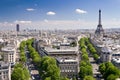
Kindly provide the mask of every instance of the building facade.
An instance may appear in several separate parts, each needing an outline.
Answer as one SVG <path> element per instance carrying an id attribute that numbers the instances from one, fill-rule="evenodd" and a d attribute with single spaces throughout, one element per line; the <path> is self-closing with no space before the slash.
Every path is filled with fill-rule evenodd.
<path id="1" fill-rule="evenodd" d="M 18 23 L 16 26 L 16 31 L 19 32 L 20 31 L 20 27 Z"/>
<path id="2" fill-rule="evenodd" d="M 4 62 L 8 63 L 15 64 L 16 60 L 16 49 L 13 47 L 6 47 L 2 48 L 2 50 L 3 54 L 4 52 L 3 58 L 4 56 Z"/>
<path id="3" fill-rule="evenodd" d="M 78 60 L 72 59 L 60 59 L 59 61 L 58 59 L 58 64 L 60 68 L 61 74 L 61 76 L 65 76 L 69 78 L 77 77 L 78 75 L 79 65 Z"/>
<path id="4" fill-rule="evenodd" d="M 100 55 L 100 60 L 103 62 L 111 62 L 111 58 L 112 56 L 111 52 L 107 47 L 103 47 L 101 51 L 102 51 Z"/>
<path id="5" fill-rule="evenodd" d="M 78 77 L 79 68 L 80 54 L 78 49 L 80 48 L 76 47 L 74 48 L 72 47 L 71 49 L 70 45 L 68 48 L 68 45 L 66 49 L 66 47 L 64 48 L 56 49 L 55 47 L 55 49 L 51 47 L 41 47 L 40 43 L 37 47 L 38 49 L 37 50 L 41 56 L 46 56 L 47 55 L 52 57 L 56 59 L 57 61 L 57 63 L 60 69 L 61 75 L 61 76 L 70 78 L 77 77 Z"/>
<path id="6" fill-rule="evenodd" d="M 6 63 L 2 62 L 0 62 L 0 80 L 11 80 L 11 64 Z"/>
<path id="7" fill-rule="evenodd" d="M 49 56 L 56 58 L 56 59 L 58 63 L 59 68 L 60 66 L 61 76 L 68 77 L 70 79 L 74 77 L 78 77 L 79 68 L 80 54 L 77 47 L 76 48 L 70 49 L 53 49 L 49 50 L 51 49 L 46 49 L 46 51 L 47 51 Z"/>

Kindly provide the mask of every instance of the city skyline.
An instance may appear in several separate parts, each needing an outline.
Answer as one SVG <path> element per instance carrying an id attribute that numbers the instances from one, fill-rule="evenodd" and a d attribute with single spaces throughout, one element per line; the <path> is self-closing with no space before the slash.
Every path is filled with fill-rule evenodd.
<path id="1" fill-rule="evenodd" d="M 120 6 L 120 0 L 90 0 L 92 1 L 86 0 L 64 0 L 50 0 L 52 1 L 46 0 L 31 0 L 27 1 L 23 0 L 1 0 L 0 3 L 0 8 L 1 12 L 0 17 L 0 28 L 4 30 L 9 29 L 14 29 L 15 31 L 15 26 L 16 24 L 20 24 L 20 27 L 23 29 L 29 28 L 38 29 L 96 29 L 98 22 L 98 10 L 101 9 L 102 11 L 102 22 L 103 28 L 119 28 L 120 24 L 120 15 L 119 17 L 120 11 L 119 12 Z"/>

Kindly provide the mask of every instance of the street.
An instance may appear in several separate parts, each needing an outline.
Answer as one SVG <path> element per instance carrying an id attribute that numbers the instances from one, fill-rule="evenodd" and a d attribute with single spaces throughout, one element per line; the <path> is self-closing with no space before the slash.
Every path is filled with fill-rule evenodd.
<path id="1" fill-rule="evenodd" d="M 93 70 L 93 75 L 95 79 L 96 77 L 96 80 L 102 80 L 102 76 L 99 71 L 99 66 L 95 61 L 93 58 L 94 57 L 89 56 L 89 60 L 92 66 Z"/>
<path id="2" fill-rule="evenodd" d="M 26 51 L 26 56 L 27 60 L 26 65 L 29 71 L 31 78 L 31 80 L 41 80 L 40 77 L 37 67 L 32 63 L 32 58 L 31 60 L 29 53 L 30 55 L 29 50 L 28 52 L 26 48 L 25 53 Z"/>

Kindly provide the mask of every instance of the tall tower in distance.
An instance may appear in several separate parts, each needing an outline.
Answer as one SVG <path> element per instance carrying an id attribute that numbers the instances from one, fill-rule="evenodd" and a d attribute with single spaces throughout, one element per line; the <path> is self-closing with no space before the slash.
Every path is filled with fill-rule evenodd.
<path id="1" fill-rule="evenodd" d="M 104 31 L 102 27 L 101 20 L 101 10 L 99 10 L 99 19 L 97 28 L 95 32 L 95 35 L 100 36 L 104 34 Z"/>
<path id="2" fill-rule="evenodd" d="M 16 26 L 16 31 L 19 32 L 20 31 L 20 27 L 18 23 Z"/>

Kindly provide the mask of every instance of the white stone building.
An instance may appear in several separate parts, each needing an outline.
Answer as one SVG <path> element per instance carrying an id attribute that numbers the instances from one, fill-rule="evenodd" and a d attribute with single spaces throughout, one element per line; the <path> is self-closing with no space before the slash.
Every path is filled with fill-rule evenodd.
<path id="1" fill-rule="evenodd" d="M 77 77 L 78 75 L 79 67 L 79 63 L 77 59 L 56 59 L 58 60 L 58 64 L 60 68 L 61 76 L 65 76 L 69 78 Z"/>
<path id="2" fill-rule="evenodd" d="M 0 80 L 11 80 L 11 64 L 2 62 L 0 62 Z"/>
<path id="3" fill-rule="evenodd" d="M 7 46 L 3 48 L 2 49 L 3 54 L 4 52 L 3 59 L 4 57 L 4 62 L 15 64 L 16 60 L 16 48 L 14 47 Z"/>
<path id="4" fill-rule="evenodd" d="M 102 62 L 111 62 L 111 58 L 112 56 L 111 52 L 107 47 L 103 47 L 101 51 L 100 58 Z"/>

